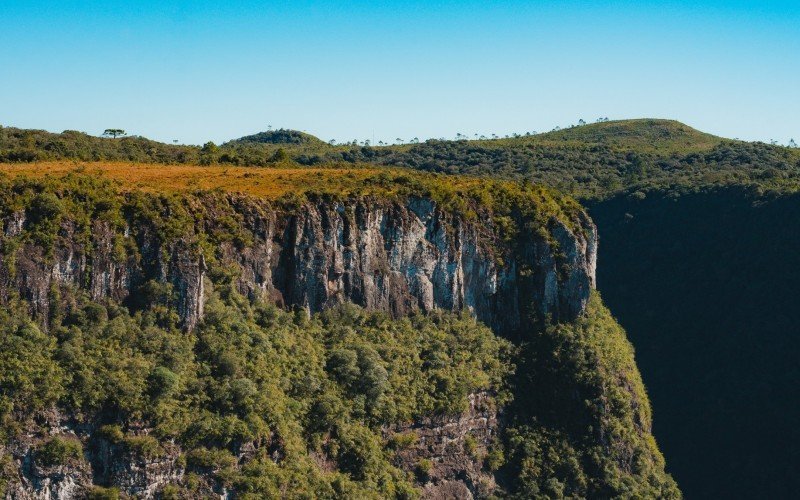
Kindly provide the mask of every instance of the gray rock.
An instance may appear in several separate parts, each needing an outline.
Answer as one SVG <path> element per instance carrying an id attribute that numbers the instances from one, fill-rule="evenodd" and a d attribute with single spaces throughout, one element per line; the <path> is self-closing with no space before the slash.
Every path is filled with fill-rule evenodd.
<path id="1" fill-rule="evenodd" d="M 420 310 L 466 310 L 502 335 L 525 334 L 536 322 L 572 320 L 583 311 L 595 281 L 597 235 L 595 226 L 584 213 L 571 225 L 553 218 L 544 228 L 530 228 L 524 223 L 516 241 L 510 244 L 495 240 L 490 218 L 475 221 L 441 210 L 430 200 L 414 198 L 406 204 L 369 199 L 308 203 L 296 210 L 284 211 L 264 201 L 232 195 L 212 207 L 218 213 L 240 222 L 239 230 L 253 235 L 246 246 L 223 242 L 218 249 L 223 264 L 237 269 L 239 290 L 251 296 L 262 295 L 286 307 L 301 307 L 312 313 L 346 301 L 399 316 Z M 193 329 L 203 319 L 205 260 L 197 244 L 199 232 L 215 230 L 216 219 L 198 214 L 194 231 L 171 241 L 163 241 L 155 229 L 157 221 L 130 221 L 126 230 L 117 232 L 106 222 L 94 220 L 88 248 L 76 234 L 75 223 L 65 220 L 52 255 L 31 244 L 21 244 L 13 258 L 0 261 L 0 301 L 14 291 L 29 302 L 32 314 L 46 327 L 51 313 L 52 287 L 86 288 L 94 300 L 136 301 L 139 287 L 149 279 L 170 284 L 175 294 L 175 307 L 186 329 Z M 3 221 L 5 239 L 19 236 L 25 218 L 15 213 Z M 119 256 L 119 244 L 136 250 Z"/>

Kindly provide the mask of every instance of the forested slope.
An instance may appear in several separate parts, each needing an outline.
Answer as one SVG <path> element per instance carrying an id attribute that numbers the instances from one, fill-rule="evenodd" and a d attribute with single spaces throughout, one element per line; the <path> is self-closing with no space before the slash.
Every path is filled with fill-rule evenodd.
<path id="1" fill-rule="evenodd" d="M 576 202 L 543 188 L 491 182 L 443 182 L 437 176 L 379 171 L 354 178 L 316 174 L 317 184 L 270 197 L 188 187 L 156 190 L 108 179 L 101 170 L 80 170 L 37 178 L 19 174 L 0 180 L 2 235 L 0 239 L 0 412 L 2 488 L 14 497 L 115 498 L 129 495 L 168 498 L 231 494 L 239 498 L 381 498 L 519 496 L 603 496 L 680 497 L 651 434 L 651 410 L 627 339 L 593 290 L 593 225 Z M 499 325 L 493 331 L 472 316 Z M 365 192 L 341 192 L 342 185 Z"/>
<path id="2" fill-rule="evenodd" d="M 796 472 L 800 459 L 797 455 L 800 384 L 797 362 L 800 352 L 800 310 L 796 304 L 800 274 L 800 199 L 797 195 L 762 197 L 751 190 L 728 188 L 675 196 L 662 192 L 651 192 L 643 199 L 621 196 L 589 206 L 601 233 L 597 286 L 630 335 L 656 411 L 655 431 L 672 471 L 687 495 L 699 498 L 790 498 L 800 487 Z"/>

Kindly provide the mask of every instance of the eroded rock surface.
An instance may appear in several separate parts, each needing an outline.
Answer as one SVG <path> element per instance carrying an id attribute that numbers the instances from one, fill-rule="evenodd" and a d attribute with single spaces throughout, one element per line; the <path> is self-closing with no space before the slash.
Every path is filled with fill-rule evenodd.
<path id="1" fill-rule="evenodd" d="M 86 289 L 94 300 L 108 298 L 135 306 L 147 281 L 171 284 L 175 307 L 186 329 L 192 329 L 202 320 L 207 259 L 213 258 L 236 273 L 240 290 L 249 295 L 262 294 L 287 307 L 302 307 L 312 313 L 345 301 L 400 316 L 416 310 L 467 310 L 501 334 L 524 332 L 530 321 L 570 321 L 584 309 L 595 278 L 597 235 L 592 221 L 582 212 L 573 230 L 563 221 L 552 219 L 545 226 L 522 230 L 513 243 L 497 241 L 490 218 L 471 221 L 440 209 L 432 201 L 415 197 L 406 203 L 358 199 L 342 202 L 318 201 L 288 211 L 251 198 L 230 196 L 213 202 L 203 213 L 191 213 L 193 229 L 174 239 L 158 234 L 158 220 L 129 220 L 124 231 L 115 231 L 109 223 L 93 220 L 89 241 L 76 235 L 76 224 L 65 218 L 51 252 L 31 243 L 21 243 L 13 254 L 0 262 L 0 300 L 14 291 L 29 302 L 33 315 L 45 324 L 54 310 L 55 289 L 66 286 Z M 216 245 L 216 255 L 205 255 L 198 244 L 202 236 L 226 231 L 247 234 L 246 242 L 225 240 Z M 2 242 L 19 240 L 27 225 L 23 211 L 4 219 Z"/>
<path id="2" fill-rule="evenodd" d="M 430 200 L 415 197 L 406 202 L 368 199 L 308 202 L 292 209 L 245 197 L 228 195 L 202 200 L 187 209 L 188 222 L 177 236 L 160 230 L 173 214 L 161 213 L 161 219 L 125 217 L 124 228 L 101 219 L 92 220 L 89 235 L 67 217 L 61 223 L 52 248 L 45 248 L 24 237 L 30 227 L 23 211 L 4 218 L 0 243 L 7 253 L 0 263 L 0 302 L 16 294 L 28 302 L 32 315 L 44 327 L 62 308 L 60 289 L 82 289 L 94 300 L 112 299 L 134 309 L 141 306 L 153 284 L 165 287 L 185 329 L 194 329 L 203 319 L 205 289 L 220 269 L 230 273 L 243 295 L 266 297 L 285 307 L 299 307 L 313 313 L 346 301 L 399 317 L 415 311 L 466 310 L 504 336 L 523 336 L 546 321 L 571 321 L 585 309 L 595 278 L 597 235 L 592 221 L 582 212 L 576 220 L 514 221 L 519 229 L 512 242 L 499 238 L 488 213 L 471 218 L 443 210 Z M 97 435 L 95 428 L 70 428 L 68 416 L 48 427 L 51 435 L 70 434 L 83 442 L 84 457 L 54 468 L 37 465 L 32 453 L 40 437 L 21 440 L 2 452 L 12 457 L 20 478 L 8 494 L 8 498 L 81 498 L 96 485 L 114 485 L 129 495 L 153 499 L 165 485 L 181 482 L 186 472 L 178 446 L 168 445 L 157 459 L 140 456 Z M 494 478 L 483 468 L 483 459 L 496 432 L 499 419 L 486 394 L 471 394 L 468 410 L 459 416 L 433 417 L 385 429 L 387 440 L 398 434 L 415 434 L 414 442 L 397 453 L 397 466 L 419 474 L 419 483 L 427 498 L 464 498 L 485 496 L 495 489 Z M 221 485 L 208 483 L 204 491 L 210 496 L 226 495 Z M 247 461 L 246 442 L 238 460 Z"/>

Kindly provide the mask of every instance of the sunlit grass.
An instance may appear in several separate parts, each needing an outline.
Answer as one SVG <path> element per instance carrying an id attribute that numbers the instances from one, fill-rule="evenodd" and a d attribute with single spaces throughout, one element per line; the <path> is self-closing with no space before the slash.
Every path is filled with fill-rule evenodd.
<path id="1" fill-rule="evenodd" d="M 172 165 L 120 162 L 90 162 L 55 161 L 24 164 L 0 164 L 0 172 L 13 178 L 22 176 L 34 178 L 52 177 L 57 178 L 76 172 L 104 177 L 116 182 L 122 191 L 137 189 L 149 192 L 172 192 L 219 189 L 224 191 L 244 193 L 272 199 L 294 192 L 304 192 L 313 190 L 330 191 L 345 195 L 363 187 L 364 181 L 380 172 L 391 172 L 391 169 L 353 167 L 349 168 L 300 168 L 292 167 L 260 168 L 220 166 Z"/>

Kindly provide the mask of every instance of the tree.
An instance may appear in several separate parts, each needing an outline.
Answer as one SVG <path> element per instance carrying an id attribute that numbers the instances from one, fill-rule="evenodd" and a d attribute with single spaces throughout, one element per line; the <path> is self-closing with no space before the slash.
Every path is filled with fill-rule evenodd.
<path id="1" fill-rule="evenodd" d="M 283 162 L 288 160 L 289 156 L 287 152 L 282 148 L 278 148 L 272 156 L 271 159 L 272 162 Z"/>
<path id="2" fill-rule="evenodd" d="M 121 129 L 105 129 L 105 130 L 102 135 L 107 137 L 109 136 L 113 138 L 117 138 L 119 136 L 125 136 L 126 134 L 125 130 Z"/>
<path id="3" fill-rule="evenodd" d="M 586 124 L 585 120 L 581 119 L 578 120 L 578 125 L 581 126 L 585 125 Z"/>
<path id="4" fill-rule="evenodd" d="M 797 148 L 798 146 L 794 139 L 793 138 L 789 140 L 788 145 L 791 148 Z"/>

